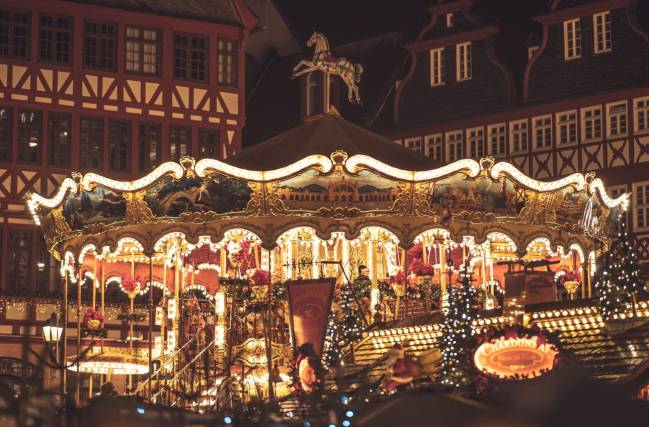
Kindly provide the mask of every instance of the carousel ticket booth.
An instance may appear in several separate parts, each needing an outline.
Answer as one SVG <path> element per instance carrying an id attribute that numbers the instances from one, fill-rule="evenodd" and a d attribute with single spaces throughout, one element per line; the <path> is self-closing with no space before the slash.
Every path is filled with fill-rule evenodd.
<path id="1" fill-rule="evenodd" d="M 323 114 L 251 149 L 227 163 L 212 159 L 181 158 L 180 163 L 167 162 L 136 181 L 118 181 L 92 173 L 71 175 L 50 198 L 32 193 L 27 200 L 35 221 L 42 225 L 48 247 L 61 264 L 66 286 L 92 286 L 91 298 L 76 303 L 85 310 L 84 327 L 99 329 L 106 316 L 105 301 L 115 288 L 125 296 L 121 317 L 130 330 L 126 346 L 117 353 L 108 338 L 100 337 L 70 369 L 80 374 L 101 373 L 129 376 L 129 391 L 162 403 L 173 403 L 196 409 L 289 392 L 293 337 L 284 282 L 333 277 L 337 289 L 367 277 L 353 291 L 367 323 L 391 321 L 444 309 L 448 288 L 456 284 L 461 267 L 468 266 L 485 310 L 502 308 L 504 292 L 524 294 L 528 304 L 590 297 L 595 256 L 607 246 L 609 230 L 628 201 L 626 195 L 613 200 L 595 175 L 574 174 L 556 181 L 542 182 L 529 178 L 511 164 L 489 158 L 461 160 L 439 167 L 420 155 L 331 114 Z M 133 324 L 146 329 L 139 341 L 133 334 Z"/>

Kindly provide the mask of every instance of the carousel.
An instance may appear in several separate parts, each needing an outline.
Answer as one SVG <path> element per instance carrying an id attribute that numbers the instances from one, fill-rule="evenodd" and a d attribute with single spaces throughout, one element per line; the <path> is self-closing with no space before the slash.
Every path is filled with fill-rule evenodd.
<path id="1" fill-rule="evenodd" d="M 365 328 L 443 309 L 448 288 L 456 282 L 460 268 L 469 267 L 484 310 L 502 307 L 506 272 L 527 266 L 542 265 L 544 277 L 527 296 L 528 304 L 590 297 L 595 257 L 608 247 L 610 231 L 628 201 L 627 194 L 613 200 L 595 174 L 573 174 L 559 180 L 543 182 L 528 177 L 511 164 L 491 158 L 465 159 L 441 166 L 378 135 L 350 123 L 334 112 L 314 117 L 228 161 L 183 157 L 179 163 L 167 162 L 135 181 L 119 181 L 93 173 L 73 173 L 51 197 L 30 193 L 27 202 L 35 223 L 41 225 L 49 251 L 60 261 L 65 287 L 65 307 L 70 303 L 67 290 L 78 287 L 79 334 L 94 337 L 83 357 L 77 357 L 69 369 L 79 375 L 104 374 L 128 376 L 128 390 L 159 402 L 195 409 L 233 404 L 233 400 L 274 397 L 292 392 L 290 374 L 296 325 L 292 321 L 285 283 L 330 278 L 336 287 L 328 319 L 336 321 L 339 290 L 361 282 L 363 286 L 352 286 L 355 300 L 365 317 Z M 127 346 L 119 348 L 100 332 L 107 319 L 105 304 L 117 292 L 122 294 L 120 319 L 127 325 Z M 135 337 L 134 324 L 145 332 Z"/>

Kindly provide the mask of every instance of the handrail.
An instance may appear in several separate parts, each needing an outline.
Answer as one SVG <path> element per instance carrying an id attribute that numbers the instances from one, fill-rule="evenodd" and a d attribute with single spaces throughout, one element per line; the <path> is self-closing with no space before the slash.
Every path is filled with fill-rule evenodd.
<path id="1" fill-rule="evenodd" d="M 169 381 L 172 382 L 176 381 L 178 376 L 182 373 L 200 357 L 215 344 L 216 339 L 213 339 L 210 343 L 205 346 L 202 350 L 195 355 L 193 359 L 183 366 Z M 154 402 L 158 396 L 162 393 L 163 389 L 160 389 L 149 399 Z"/>
<path id="2" fill-rule="evenodd" d="M 159 376 L 160 372 L 170 364 L 168 363 L 161 363 L 160 367 L 145 380 L 141 383 L 139 383 L 136 389 L 133 394 L 136 394 L 142 391 L 143 389 L 154 377 Z M 190 344 L 194 343 L 194 339 L 198 336 L 198 331 L 197 334 L 191 339 L 186 342 L 183 346 L 178 349 L 171 355 L 170 360 L 173 360 L 182 351 Z"/>

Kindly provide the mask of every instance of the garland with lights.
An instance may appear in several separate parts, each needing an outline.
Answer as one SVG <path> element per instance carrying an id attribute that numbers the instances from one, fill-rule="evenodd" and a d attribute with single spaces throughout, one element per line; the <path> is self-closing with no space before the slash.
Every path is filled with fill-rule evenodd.
<path id="1" fill-rule="evenodd" d="M 478 308 L 475 303 L 476 299 L 476 291 L 471 285 L 471 274 L 464 268 L 460 274 L 461 281 L 459 286 L 450 286 L 448 299 L 449 304 L 444 316 L 442 327 L 441 347 L 442 351 L 441 375 L 440 380 L 443 385 L 456 389 L 467 386 L 471 384 L 473 333 L 473 323 L 478 317 Z"/>
<path id="2" fill-rule="evenodd" d="M 334 308 L 330 314 L 326 329 L 325 348 L 323 359 L 325 365 L 330 368 L 339 363 L 343 355 L 343 348 L 347 345 L 361 337 L 363 330 L 362 326 L 363 324 L 362 315 L 356 303 L 353 293 L 353 286 L 340 286 L 334 300 Z"/>
<path id="3" fill-rule="evenodd" d="M 604 320 L 609 320 L 626 311 L 629 304 L 631 304 L 636 293 L 642 289 L 639 273 L 637 258 L 634 246 L 634 238 L 628 234 L 624 219 L 620 218 L 617 224 L 617 235 L 611 250 L 605 254 L 601 272 L 594 281 L 594 285 L 599 312 Z"/>

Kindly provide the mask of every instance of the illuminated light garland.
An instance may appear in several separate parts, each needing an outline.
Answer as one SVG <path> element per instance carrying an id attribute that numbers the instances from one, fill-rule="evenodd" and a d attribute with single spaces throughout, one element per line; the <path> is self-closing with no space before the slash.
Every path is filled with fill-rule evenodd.
<path id="1" fill-rule="evenodd" d="M 558 180 L 546 182 L 536 180 L 527 176 L 512 164 L 505 162 L 497 162 L 491 169 L 491 177 L 497 180 L 504 174 L 508 175 L 527 187 L 533 190 L 544 192 L 554 191 L 574 184 L 578 190 L 583 189 L 587 181 L 582 173 L 574 173 L 568 176 Z"/>
<path id="2" fill-rule="evenodd" d="M 360 171 L 361 166 L 366 166 L 397 179 L 417 182 L 431 180 L 449 175 L 458 172 L 464 172 L 469 176 L 474 177 L 478 175 L 481 169 L 480 164 L 472 159 L 462 159 L 442 167 L 425 171 L 409 171 L 394 167 L 366 155 L 357 154 L 347 159 L 345 166 L 348 171 L 352 173 L 356 173 Z"/>
<path id="3" fill-rule="evenodd" d="M 201 284 L 194 284 L 185 288 L 185 292 L 196 290 L 201 292 L 206 296 L 208 300 L 213 301 L 214 301 L 214 296 L 210 294 L 208 290 L 207 291 L 207 287 Z"/>
<path id="4" fill-rule="evenodd" d="M 65 178 L 62 182 L 56 194 L 51 198 L 47 198 L 35 193 L 30 193 L 27 200 L 28 207 L 33 217 L 38 217 L 37 213 L 40 206 L 44 206 L 48 208 L 55 208 L 61 204 L 68 193 L 68 191 L 77 192 L 77 185 L 72 178 Z"/>
<path id="5" fill-rule="evenodd" d="M 130 254 L 134 254 L 143 252 L 144 248 L 142 244 L 137 239 L 130 237 L 122 237 L 117 243 L 115 252 L 110 255 Z M 126 246 L 128 245 L 133 245 L 130 247 Z"/>
<path id="6" fill-rule="evenodd" d="M 629 202 L 629 194 L 625 193 L 621 195 L 615 199 L 610 198 L 607 193 L 603 181 L 599 178 L 597 178 L 591 182 L 590 186 L 590 190 L 593 195 L 596 191 L 598 193 L 602 201 L 608 208 L 612 208 L 620 205 L 625 212 L 628 208 Z"/>
<path id="7" fill-rule="evenodd" d="M 91 243 L 84 245 L 79 254 L 78 260 L 80 264 L 83 264 L 83 260 L 85 256 L 88 252 L 92 251 L 96 254 L 97 253 L 97 249 L 95 245 L 92 243 Z"/>
<path id="8" fill-rule="evenodd" d="M 81 183 L 83 187 L 87 189 L 91 188 L 96 184 L 113 190 L 124 191 L 137 191 L 147 188 L 160 178 L 168 174 L 172 174 L 176 179 L 180 179 L 184 173 L 184 169 L 180 164 L 173 162 L 165 162 L 144 177 L 131 181 L 124 181 L 114 180 L 95 173 L 88 173 L 83 176 Z"/>
<path id="9" fill-rule="evenodd" d="M 310 155 L 302 159 L 287 166 L 278 169 L 267 171 L 255 171 L 239 168 L 223 162 L 213 159 L 203 159 L 198 161 L 194 167 L 198 176 L 205 177 L 212 170 L 223 173 L 238 178 L 254 181 L 269 181 L 284 178 L 311 167 L 318 166 L 323 173 L 327 173 L 332 169 L 333 165 L 330 159 L 323 155 L 315 154 L 317 155 Z"/>

